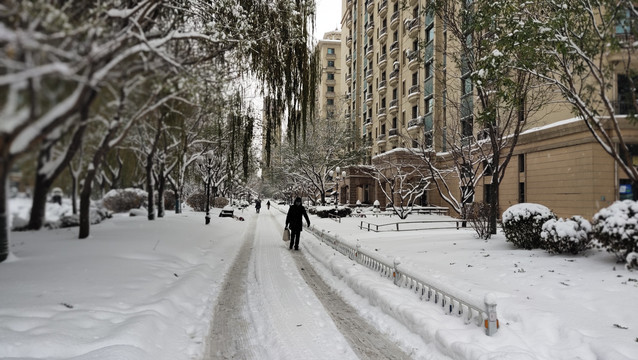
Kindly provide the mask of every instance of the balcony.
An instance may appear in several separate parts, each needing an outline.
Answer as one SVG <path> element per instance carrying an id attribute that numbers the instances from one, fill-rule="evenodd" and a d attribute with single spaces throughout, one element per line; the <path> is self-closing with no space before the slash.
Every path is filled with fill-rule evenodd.
<path id="1" fill-rule="evenodd" d="M 408 131 L 412 131 L 419 128 L 423 125 L 423 121 L 422 117 L 415 117 L 417 118 L 412 118 L 408 123 Z"/>
<path id="2" fill-rule="evenodd" d="M 387 56 L 386 54 L 382 54 L 381 56 L 380 54 L 378 65 L 379 68 L 384 69 L 387 63 Z"/>
<path id="3" fill-rule="evenodd" d="M 397 114 L 398 110 L 398 99 L 393 99 L 395 100 L 390 101 L 389 106 L 389 112 L 392 116 Z"/>
<path id="4" fill-rule="evenodd" d="M 352 36 L 347 36 L 346 39 L 346 43 L 347 47 L 351 47 L 352 45 Z"/>
<path id="5" fill-rule="evenodd" d="M 410 87 L 408 94 L 408 99 L 411 103 L 415 103 L 420 97 L 420 89 L 419 85 L 412 85 L 414 86 Z"/>
<path id="6" fill-rule="evenodd" d="M 347 66 L 351 66 L 352 60 L 352 55 L 347 55 L 346 58 L 346 62 Z"/>
<path id="7" fill-rule="evenodd" d="M 367 118 L 365 121 L 364 125 L 366 129 L 367 130 L 372 127 L 372 120 L 371 118 Z"/>
<path id="8" fill-rule="evenodd" d="M 377 138 L 377 145 L 385 145 L 387 139 L 386 138 L 386 134 L 380 134 Z"/>
<path id="9" fill-rule="evenodd" d="M 346 83 L 350 83 L 352 79 L 352 78 L 351 74 L 347 74 L 345 78 L 346 82 Z"/>
<path id="10" fill-rule="evenodd" d="M 419 60 L 418 51 L 412 51 L 408 54 L 407 59 L 408 57 L 408 67 L 410 70 L 414 70 L 418 68 L 419 66 Z"/>
<path id="11" fill-rule="evenodd" d="M 374 32 L 374 24 L 375 23 L 371 22 L 366 25 L 366 33 L 368 36 L 372 36 Z"/>
<path id="12" fill-rule="evenodd" d="M 366 8 L 368 13 L 373 13 L 374 7 L 374 0 L 366 0 Z"/>
<path id="13" fill-rule="evenodd" d="M 385 44 L 385 43 L 387 39 L 387 27 L 382 27 L 384 28 L 380 29 L 378 37 L 381 44 Z"/>
<path id="14" fill-rule="evenodd" d="M 397 85 L 399 77 L 399 71 L 397 70 L 395 70 L 391 72 L 389 76 L 389 85 L 393 87 Z"/>
<path id="15" fill-rule="evenodd" d="M 369 106 L 371 106 L 373 101 L 373 95 L 372 93 L 368 93 L 366 96 L 366 104 Z"/>
<path id="16" fill-rule="evenodd" d="M 366 81 L 371 82 L 373 78 L 373 69 L 371 68 L 366 71 Z"/>
<path id="17" fill-rule="evenodd" d="M 395 41 L 391 44 L 390 49 L 390 56 L 392 59 L 396 59 L 398 55 L 399 51 L 399 42 L 397 41 Z"/>
<path id="18" fill-rule="evenodd" d="M 377 117 L 379 122 L 381 122 L 385 121 L 387 117 L 386 108 L 384 107 L 379 109 Z"/>
<path id="19" fill-rule="evenodd" d="M 414 38 L 418 36 L 420 29 L 420 23 L 419 18 L 415 18 L 415 19 L 410 20 L 407 25 L 408 35 L 412 38 Z"/>
<path id="20" fill-rule="evenodd" d="M 400 11 L 397 10 L 392 14 L 390 22 L 390 28 L 395 31 L 398 26 L 400 17 Z"/>
<path id="21" fill-rule="evenodd" d="M 385 95 L 387 88 L 387 84 L 386 80 L 383 80 L 379 82 L 378 92 L 381 96 Z"/>
<path id="22" fill-rule="evenodd" d="M 394 128 L 388 130 L 388 140 L 390 140 L 392 142 L 398 142 L 398 129 Z"/>
<path id="23" fill-rule="evenodd" d="M 368 45 L 367 49 L 365 54 L 367 59 L 370 60 L 372 59 L 374 52 L 374 48 L 372 44 Z"/>
<path id="24" fill-rule="evenodd" d="M 379 5 L 378 8 L 378 12 L 380 17 L 382 18 L 386 16 L 388 9 L 388 2 L 387 0 L 383 0 Z"/>

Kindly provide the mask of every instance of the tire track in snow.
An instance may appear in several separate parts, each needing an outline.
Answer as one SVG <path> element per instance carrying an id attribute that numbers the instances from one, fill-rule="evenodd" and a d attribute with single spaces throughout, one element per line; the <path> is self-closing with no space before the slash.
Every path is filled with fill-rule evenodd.
<path id="1" fill-rule="evenodd" d="M 205 359 L 215 360 L 220 359 L 259 359 L 259 354 L 255 353 L 256 348 L 250 343 L 249 332 L 250 325 L 245 316 L 246 301 L 245 297 L 246 291 L 246 282 L 250 258 L 255 236 L 257 217 L 251 216 L 248 222 L 249 228 L 242 239 L 243 243 L 233 264 L 228 272 L 220 293 L 214 312 L 213 321 L 210 332 L 208 345 Z"/>
<path id="2" fill-rule="evenodd" d="M 359 315 L 356 310 L 335 293 L 332 290 L 320 277 L 305 257 L 299 252 L 293 252 L 292 255 L 299 271 L 306 282 L 313 291 L 333 320 L 335 324 L 360 359 L 410 359 L 410 356 L 406 354 L 403 350 Z"/>

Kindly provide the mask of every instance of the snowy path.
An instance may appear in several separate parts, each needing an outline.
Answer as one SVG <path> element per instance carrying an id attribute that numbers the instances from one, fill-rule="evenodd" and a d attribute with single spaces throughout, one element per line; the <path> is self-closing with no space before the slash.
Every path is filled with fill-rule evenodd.
<path id="1" fill-rule="evenodd" d="M 214 314 L 210 340 L 206 359 L 358 359 L 379 358 L 396 359 L 409 358 L 400 349 L 357 315 L 356 311 L 331 292 L 328 286 L 323 282 L 300 252 L 288 251 L 286 243 L 281 242 L 282 220 L 277 220 L 271 212 L 265 211 L 248 219 L 248 230 L 242 240 L 243 244 L 222 288 Z"/>

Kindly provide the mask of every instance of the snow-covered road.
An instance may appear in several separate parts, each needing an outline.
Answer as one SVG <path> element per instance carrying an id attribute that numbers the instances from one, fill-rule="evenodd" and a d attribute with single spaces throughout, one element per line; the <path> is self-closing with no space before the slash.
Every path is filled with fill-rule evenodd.
<path id="1" fill-rule="evenodd" d="M 383 335 L 357 315 L 356 311 L 334 294 L 315 272 L 300 252 L 288 250 L 287 244 L 281 241 L 283 217 L 275 212 L 265 211 L 258 215 L 248 217 L 247 229 L 243 236 L 240 250 L 224 281 L 215 309 L 207 351 L 207 359 L 227 359 L 231 358 L 254 359 L 360 359 L 375 358 L 400 359 L 409 357 Z"/>

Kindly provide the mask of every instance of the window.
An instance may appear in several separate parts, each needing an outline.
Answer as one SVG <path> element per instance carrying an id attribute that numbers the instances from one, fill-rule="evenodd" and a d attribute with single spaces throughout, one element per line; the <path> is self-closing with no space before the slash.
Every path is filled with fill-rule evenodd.
<path id="1" fill-rule="evenodd" d="M 332 106 L 330 105 L 334 105 L 334 99 L 327 99 L 327 105 Z"/>
<path id="2" fill-rule="evenodd" d="M 519 184 L 518 199 L 519 203 L 523 203 L 526 201 L 525 198 L 525 184 L 524 182 L 520 182 Z"/>
<path id="3" fill-rule="evenodd" d="M 427 43 L 433 40 L 434 40 L 434 27 L 432 24 L 426 31 L 426 40 L 425 42 Z"/>
<path id="4" fill-rule="evenodd" d="M 333 60 L 329 60 L 328 63 L 328 67 L 333 67 L 335 66 L 335 62 Z"/>
<path id="5" fill-rule="evenodd" d="M 335 55 L 335 49 L 333 48 L 328 48 L 327 50 L 327 54 L 330 55 Z"/>
<path id="6" fill-rule="evenodd" d="M 434 101 L 433 97 L 431 97 L 425 100 L 425 114 L 427 114 L 431 113 L 433 109 L 433 105 Z"/>
<path id="7" fill-rule="evenodd" d="M 386 126 L 384 123 L 381 127 L 381 134 L 385 134 L 386 132 Z"/>
<path id="8" fill-rule="evenodd" d="M 335 91 L 334 86 L 327 86 L 327 91 L 329 92 L 333 92 Z"/>
<path id="9" fill-rule="evenodd" d="M 392 92 L 392 99 L 395 100 L 397 99 L 398 93 L 397 89 L 395 87 Z"/>
<path id="10" fill-rule="evenodd" d="M 518 157 L 518 164 L 519 172 L 525 172 L 525 159 L 524 154 L 519 154 Z"/>
<path id="11" fill-rule="evenodd" d="M 336 74 L 332 73 L 327 73 L 327 80 L 335 80 L 335 76 L 334 75 Z"/>
<path id="12" fill-rule="evenodd" d="M 412 107 L 412 119 L 414 119 L 418 117 L 418 105 L 417 107 L 416 105 Z"/>
<path id="13" fill-rule="evenodd" d="M 397 128 L 397 117 L 393 117 L 392 122 L 392 128 L 395 129 Z"/>
<path id="14" fill-rule="evenodd" d="M 418 85 L 418 72 L 416 72 L 412 74 L 412 85 L 415 86 L 413 85 Z"/>

